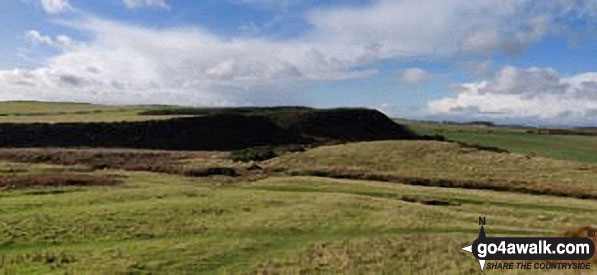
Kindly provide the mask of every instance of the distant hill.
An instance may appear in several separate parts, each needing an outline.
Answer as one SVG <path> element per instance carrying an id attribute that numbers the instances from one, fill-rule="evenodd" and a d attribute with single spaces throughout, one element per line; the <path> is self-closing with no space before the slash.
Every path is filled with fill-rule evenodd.
<path id="1" fill-rule="evenodd" d="M 301 144 L 320 142 L 334 142 L 402 139 L 415 139 L 419 137 L 405 127 L 394 122 L 383 114 L 375 110 L 363 109 L 316 109 L 301 107 L 245 108 L 185 108 L 165 107 L 144 112 L 140 115 L 192 115 L 187 117 L 159 120 L 89 123 L 33 123 L 27 124 L 5 123 L 0 124 L 0 147 L 112 147 L 180 150 L 233 150 L 266 145 Z"/>

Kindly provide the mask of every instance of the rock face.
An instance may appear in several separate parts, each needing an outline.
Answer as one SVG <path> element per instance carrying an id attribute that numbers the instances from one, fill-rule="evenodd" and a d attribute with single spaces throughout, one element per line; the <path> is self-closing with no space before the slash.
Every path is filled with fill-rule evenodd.
<path id="1" fill-rule="evenodd" d="M 304 108 L 299 110 L 281 108 L 274 111 L 256 112 L 241 114 L 233 112 L 212 114 L 203 116 L 135 122 L 99 123 L 17 124 L 0 124 L 0 147 L 107 147 L 182 150 L 236 150 L 255 146 L 293 144 L 302 144 L 325 141 L 357 141 L 395 139 L 413 139 L 418 137 L 406 128 L 397 124 L 378 111 L 363 109 L 339 109 L 321 110 Z"/>

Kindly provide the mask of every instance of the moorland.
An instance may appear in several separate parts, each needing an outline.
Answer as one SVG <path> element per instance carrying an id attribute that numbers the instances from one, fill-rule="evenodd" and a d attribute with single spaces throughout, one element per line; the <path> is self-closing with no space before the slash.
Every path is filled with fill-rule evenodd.
<path id="1" fill-rule="evenodd" d="M 597 137 L 585 134 L 546 134 L 535 129 L 478 124 L 463 125 L 401 120 L 393 121 L 377 111 L 358 109 L 321 110 L 298 107 L 272 108 L 184 108 L 172 106 L 108 106 L 76 103 L 0 102 L 0 233 L 0 270 L 6 273 L 63 274 L 132 274 L 299 273 L 479 274 L 478 262 L 459 248 L 470 245 L 478 233 L 478 216 L 487 217 L 486 233 L 493 236 L 581 236 L 597 225 Z M 187 139 L 202 140 L 208 137 L 219 142 L 211 148 L 200 142 L 188 143 Z M 216 119 L 233 119 L 243 123 L 202 123 Z M 102 143 L 93 143 L 97 133 L 109 132 Z M 162 134 L 150 135 L 165 127 L 170 130 Z M 196 128 L 186 130 L 190 120 Z M 20 138 L 28 131 L 27 142 Z M 502 271 L 486 270 L 490 275 Z"/>

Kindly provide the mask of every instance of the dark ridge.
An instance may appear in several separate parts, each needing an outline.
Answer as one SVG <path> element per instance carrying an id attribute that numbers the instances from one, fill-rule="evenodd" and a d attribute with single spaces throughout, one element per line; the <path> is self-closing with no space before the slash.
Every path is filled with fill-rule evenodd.
<path id="1" fill-rule="evenodd" d="M 415 139 L 419 137 L 405 127 L 397 124 L 378 111 L 365 109 L 341 109 L 319 110 L 301 107 L 277 107 L 269 108 L 210 109 L 211 114 L 165 120 L 130 122 L 99 123 L 15 124 L 10 123 L 0 124 L 0 147 L 82 147 L 135 148 L 177 150 L 238 150 L 258 146 L 272 146 L 294 144 L 310 144 L 318 142 L 336 142 L 382 140 L 387 139 Z"/>
<path id="2" fill-rule="evenodd" d="M 280 107 L 250 107 L 228 108 L 167 108 L 144 111 L 139 115 L 188 115 L 207 116 L 227 114 L 243 115 L 253 117 L 264 117 L 273 122 L 279 127 L 285 130 L 304 137 L 324 140 L 359 141 L 389 139 L 416 139 L 416 135 L 405 127 L 397 124 L 382 113 L 374 110 L 358 108 L 316 109 L 297 106 L 284 106 Z"/>
<path id="3" fill-rule="evenodd" d="M 96 123 L 20 124 L 0 124 L 0 147 L 103 147 L 136 148 L 178 150 L 235 150 L 253 146 L 293 143 L 305 143 L 310 141 L 287 133 L 265 118 L 234 115 L 215 115 L 206 117 L 178 118 L 177 119 L 134 122 Z"/>
<path id="4" fill-rule="evenodd" d="M 263 114 L 282 128 L 299 135 L 317 140 L 364 141 L 398 139 L 416 139 L 419 137 L 404 126 L 397 124 L 381 112 L 374 110 L 354 108 L 342 108 L 338 109 L 324 109 L 320 110 L 314 109 L 283 109 L 276 112 L 266 112 Z"/>

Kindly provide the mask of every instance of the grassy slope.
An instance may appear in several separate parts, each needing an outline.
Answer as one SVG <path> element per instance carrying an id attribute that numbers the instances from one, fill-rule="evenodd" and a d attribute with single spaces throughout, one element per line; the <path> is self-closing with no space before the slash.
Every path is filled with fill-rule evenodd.
<path id="1" fill-rule="evenodd" d="M 152 173 L 103 170 L 88 173 L 96 175 L 119 174 L 127 177 L 125 185 L 114 187 L 67 187 L 47 189 L 0 191 L 0 271 L 10 274 L 16 273 L 61 274 L 66 272 L 90 274 L 101 273 L 232 273 L 262 271 L 286 273 L 316 272 L 426 274 L 479 274 L 478 264 L 470 254 L 461 252 L 459 248 L 470 244 L 477 236 L 477 216 L 486 216 L 488 236 L 550 236 L 583 226 L 597 224 L 597 207 L 593 200 L 452 188 L 425 187 L 367 181 L 339 180 L 325 178 L 276 176 L 254 182 L 236 182 L 223 178 L 193 178 Z M 304 153 L 287 155 L 271 161 L 270 165 L 294 169 L 352 169 L 360 172 L 476 180 L 505 179 L 516 185 L 518 180 L 583 192 L 594 192 L 597 174 L 593 165 L 478 151 L 435 142 L 398 142 L 362 143 L 318 148 Z M 500 147 L 513 151 L 557 158 L 595 162 L 595 138 L 587 137 L 529 135 L 518 130 L 456 127 L 447 129 L 416 125 L 413 129 L 427 134 L 440 133 L 451 139 Z M 0 116 L 0 120 L 59 122 L 68 120 L 109 121 L 140 118 L 132 110 L 129 117 L 112 110 L 93 113 L 78 105 L 72 107 L 47 105 L 49 111 L 80 112 L 84 113 L 43 116 Z M 66 171 L 85 172 L 89 169 L 46 165 L 9 164 L 0 162 L 0 177 L 18 173 L 40 174 Z M 449 205 L 433 206 L 420 202 L 439 201 Z M 205 164 L 203 159 L 187 163 L 192 166 Z M 43 111 L 24 105 L 20 109 Z M 489 275 L 499 273 L 488 269 Z"/>
<path id="2" fill-rule="evenodd" d="M 433 188 L 369 182 L 306 177 L 275 177 L 251 183 L 219 184 L 217 179 L 196 179 L 147 173 L 118 172 L 128 177 L 126 185 L 119 187 L 70 188 L 14 191 L 0 193 L 0 254 L 4 271 L 19 273 L 88 273 L 145 272 L 200 273 L 252 271 L 293 272 L 342 271 L 352 273 L 362 272 L 435 273 L 478 273 L 478 267 L 472 256 L 459 251 L 460 247 L 470 244 L 477 234 L 477 215 L 488 216 L 487 233 L 492 236 L 557 235 L 569 229 L 597 222 L 594 212 L 597 207 L 592 201 L 483 191 Z M 453 206 L 433 206 L 402 200 L 406 196 L 412 199 L 430 199 L 453 202 Z M 39 171 L 51 168 L 32 166 Z M 431 256 L 437 264 L 426 262 Z"/>
<path id="3" fill-rule="evenodd" d="M 158 107 L 148 106 L 114 106 L 79 103 L 41 102 L 19 101 L 10 101 L 8 102 L 0 102 L 0 123 L 34 123 L 41 122 L 46 123 L 69 122 L 103 122 L 126 121 L 136 121 L 162 119 L 166 119 L 180 116 L 141 116 L 137 114 Z"/>
<path id="4" fill-rule="evenodd" d="M 184 273 L 232 273 L 256 271 L 275 273 L 323 272 L 416 274 L 423 273 L 478 273 L 478 265 L 472 256 L 459 250 L 473 241 L 477 234 L 477 216 L 486 216 L 488 220 L 487 233 L 491 236 L 552 236 L 587 225 L 597 225 L 597 205 L 591 200 L 465 189 L 416 186 L 369 181 L 339 180 L 326 178 L 277 176 L 250 182 L 219 177 L 193 178 L 161 174 L 112 170 L 89 171 L 81 167 L 0 163 L 0 177 L 22 172 L 36 174 L 78 171 L 96 175 L 115 174 L 125 176 L 125 185 L 113 187 L 66 187 L 50 189 L 0 191 L 0 271 L 12 273 L 117 273 L 121 272 Z M 291 165 L 296 169 L 339 165 L 372 173 L 380 171 L 393 172 L 433 173 L 442 177 L 469 177 L 477 175 L 511 174 L 517 178 L 565 179 L 591 185 L 596 174 L 590 170 L 574 171 L 579 167 L 592 169 L 592 165 L 541 159 L 532 168 L 525 162 L 529 159 L 520 156 L 465 149 L 446 143 L 411 141 L 386 141 L 322 147 L 305 152 L 286 155 L 270 161 L 270 165 Z M 558 184 L 558 188 L 571 188 L 565 184 Z M 490 162 L 500 164 L 488 168 Z"/>
<path id="5" fill-rule="evenodd" d="M 479 188 L 498 189 L 498 187 L 509 187 L 539 192 L 543 194 L 554 194 L 558 192 L 579 197 L 583 194 L 597 196 L 597 165 L 576 162 L 562 161 L 538 157 L 532 158 L 518 154 L 498 153 L 460 146 L 454 143 L 430 141 L 380 141 L 319 147 L 302 153 L 285 155 L 268 162 L 269 169 L 284 170 L 301 174 L 329 175 L 362 178 L 372 178 L 368 175 L 374 175 L 388 180 L 401 182 L 406 178 L 444 180 L 454 182 L 465 182 L 469 188 Z M 445 184 L 439 186 L 459 186 Z"/>
<path id="6" fill-rule="evenodd" d="M 528 133 L 523 129 L 512 129 L 500 127 L 467 126 L 463 125 L 446 125 L 421 122 L 399 120 L 398 122 L 407 125 L 413 130 L 419 134 L 425 134 L 429 135 L 440 134 L 451 140 L 459 141 L 487 146 L 492 146 L 518 153 L 536 155 L 557 159 L 597 163 L 597 136 L 563 135 L 540 135 L 532 133 Z"/>

